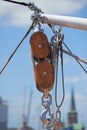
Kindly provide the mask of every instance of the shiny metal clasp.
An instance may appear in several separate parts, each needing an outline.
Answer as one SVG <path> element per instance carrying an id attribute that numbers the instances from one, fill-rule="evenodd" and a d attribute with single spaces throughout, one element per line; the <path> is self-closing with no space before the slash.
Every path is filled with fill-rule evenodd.
<path id="1" fill-rule="evenodd" d="M 42 127 L 45 128 L 52 128 L 54 125 L 54 114 L 52 114 L 54 113 L 50 114 L 50 109 L 47 109 L 43 111 L 41 115 L 41 119 L 40 117 L 42 123 Z"/>
<path id="2" fill-rule="evenodd" d="M 54 125 L 54 114 L 52 113 L 51 115 L 50 108 L 50 107 L 52 103 L 52 98 L 50 94 L 49 93 L 48 97 L 44 97 L 44 94 L 42 97 L 42 101 L 41 99 L 42 103 L 42 104 L 45 108 L 45 109 L 42 113 L 40 118 L 42 123 L 42 127 L 43 129 L 52 128 Z"/>

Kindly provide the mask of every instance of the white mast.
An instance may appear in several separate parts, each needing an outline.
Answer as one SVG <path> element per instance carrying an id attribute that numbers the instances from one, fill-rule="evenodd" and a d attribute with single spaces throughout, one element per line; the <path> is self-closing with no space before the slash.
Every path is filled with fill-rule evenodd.
<path id="1" fill-rule="evenodd" d="M 77 29 L 83 30 L 87 30 L 87 19 L 86 18 L 74 17 L 67 16 L 55 15 L 45 14 L 41 14 L 41 16 L 40 17 L 42 22 L 50 24 L 57 25 L 64 27 L 76 28 Z"/>

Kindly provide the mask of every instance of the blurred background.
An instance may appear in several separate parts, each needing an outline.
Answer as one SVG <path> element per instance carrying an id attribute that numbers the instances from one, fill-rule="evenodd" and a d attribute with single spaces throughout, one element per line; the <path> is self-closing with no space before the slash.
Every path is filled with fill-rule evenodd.
<path id="1" fill-rule="evenodd" d="M 10 129 L 14 128 L 17 129 L 22 127 L 23 117 L 24 115 L 28 115 L 28 124 L 32 129 L 37 130 L 41 130 L 40 117 L 42 111 L 41 100 L 42 93 L 37 90 L 36 88 L 32 63 L 31 57 L 30 42 L 30 38 L 32 34 L 32 31 L 22 44 L 10 62 L 6 68 L 0 76 L 0 121 L 1 127 L 6 127 L 2 129 L 6 130 L 6 128 Z M 85 130 L 87 130 L 87 121 L 86 117 L 87 103 L 86 104 L 87 96 L 87 76 L 85 73 L 77 63 L 74 59 L 69 56 L 64 54 L 64 66 L 65 88 L 65 99 L 61 109 L 62 113 L 62 119 L 66 126 L 66 129 L 68 129 L 67 127 L 69 123 L 69 114 L 73 115 L 71 110 L 73 109 L 75 113 L 74 112 L 75 120 L 77 117 L 77 124 L 81 124 L 79 130 L 85 128 Z M 31 22 L 30 17 L 32 13 L 27 7 L 22 7 L 24 6 L 17 5 L 0 0 L 0 70 L 5 63 L 5 62 L 23 37 L 30 26 Z M 87 1 L 83 0 L 83 2 L 80 0 L 60 0 L 62 1 L 56 0 L 53 1 L 49 0 L 45 0 L 37 1 L 39 0 L 30 1 L 26 0 L 22 2 L 33 2 L 46 13 L 60 15 L 79 17 L 87 18 Z M 82 30 L 63 27 L 62 32 L 64 35 L 64 41 L 74 54 L 86 60 L 87 60 L 87 31 Z M 42 27 L 50 42 L 51 37 L 54 35 L 47 25 L 43 25 Z M 59 83 L 58 89 L 60 98 L 62 94 L 61 86 Z M 54 88 L 51 92 L 51 94 L 54 102 Z M 57 108 L 53 105 L 52 104 L 52 109 L 54 112 Z M 83 65 L 86 69 L 87 71 L 87 65 Z M 4 121 L 5 125 L 2 125 Z M 70 107 L 73 106 L 73 108 Z"/>

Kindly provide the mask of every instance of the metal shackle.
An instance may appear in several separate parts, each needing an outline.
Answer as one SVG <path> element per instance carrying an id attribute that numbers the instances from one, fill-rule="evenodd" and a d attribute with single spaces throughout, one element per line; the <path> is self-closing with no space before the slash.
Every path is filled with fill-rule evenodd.
<path id="1" fill-rule="evenodd" d="M 41 101 L 42 105 L 46 108 L 49 108 L 51 106 L 52 102 L 52 97 L 49 93 L 48 97 L 44 97 L 44 95 L 42 96 Z"/>

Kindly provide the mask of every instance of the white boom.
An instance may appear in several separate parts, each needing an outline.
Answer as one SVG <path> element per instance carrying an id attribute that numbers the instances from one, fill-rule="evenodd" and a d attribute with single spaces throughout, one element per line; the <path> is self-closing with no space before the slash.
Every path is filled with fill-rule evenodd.
<path id="1" fill-rule="evenodd" d="M 73 17 L 67 16 L 55 15 L 45 14 L 41 14 L 40 19 L 41 17 L 41 20 L 45 23 L 56 25 L 59 25 L 63 27 L 67 27 L 74 28 L 82 30 L 87 30 L 87 18 Z"/>

